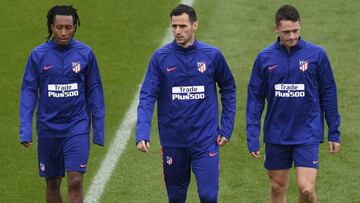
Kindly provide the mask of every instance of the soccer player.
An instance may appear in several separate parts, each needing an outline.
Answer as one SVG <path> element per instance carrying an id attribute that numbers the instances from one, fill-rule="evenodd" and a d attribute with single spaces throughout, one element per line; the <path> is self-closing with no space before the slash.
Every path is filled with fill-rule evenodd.
<path id="1" fill-rule="evenodd" d="M 48 11 L 47 18 L 48 34 L 47 41 L 34 49 L 28 58 L 22 82 L 20 101 L 20 141 L 23 146 L 28 147 L 32 146 L 32 119 L 35 108 L 37 108 L 36 119 L 38 140 L 37 138 L 39 175 L 46 179 L 46 202 L 62 202 L 60 191 L 60 185 L 66 169 L 68 188 L 68 202 L 83 202 L 82 186 L 83 174 L 86 170 L 89 153 L 89 134 L 91 121 L 93 128 L 93 143 L 104 146 L 104 100 L 102 86 L 96 58 L 90 47 L 77 40 L 73 39 L 76 29 L 81 24 L 76 9 L 71 6 L 54 6 Z"/>
<path id="2" fill-rule="evenodd" d="M 158 120 L 160 141 L 162 146 L 163 168 L 164 176 L 169 202 L 185 202 L 187 190 L 190 180 L 191 168 L 195 175 L 197 182 L 199 196 L 201 202 L 217 202 L 219 178 L 219 152 L 218 147 L 226 144 L 229 140 L 233 129 L 236 106 L 236 88 L 233 76 L 222 54 L 217 48 L 196 40 L 195 35 L 198 25 L 196 14 L 193 8 L 184 4 L 180 4 L 170 12 L 172 30 L 175 40 L 158 49 L 151 58 L 140 93 L 136 137 L 137 148 L 144 153 L 150 149 L 150 132 L 152 116 L 155 102 L 157 101 L 158 111 Z M 219 126 L 218 111 L 217 84 L 220 90 L 222 107 L 221 124 Z"/>
<path id="3" fill-rule="evenodd" d="M 324 139 L 324 115 L 328 126 L 328 147 L 331 154 L 337 153 L 340 148 L 340 117 L 338 113 L 336 87 L 329 60 L 323 48 L 306 41 L 300 37 L 301 21 L 297 9 L 289 5 L 285 5 L 279 8 L 275 16 L 275 31 L 278 35 L 277 40 L 259 53 L 255 61 L 248 87 L 247 112 L 247 137 L 248 149 L 252 157 L 260 158 L 260 149 L 259 138 L 261 117 L 266 99 L 267 109 L 264 125 L 265 159 L 264 166 L 267 170 L 270 181 L 270 203 L 286 202 L 286 196 L 288 185 L 289 170 L 294 163 L 296 170 L 299 202 L 316 202 L 315 184 L 317 172 L 319 165 L 319 145 Z"/>

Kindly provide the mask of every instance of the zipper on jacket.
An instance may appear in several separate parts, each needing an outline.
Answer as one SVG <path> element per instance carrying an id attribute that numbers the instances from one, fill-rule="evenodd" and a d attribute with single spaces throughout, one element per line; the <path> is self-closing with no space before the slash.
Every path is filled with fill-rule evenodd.
<path id="1" fill-rule="evenodd" d="M 287 63 L 287 77 L 291 76 L 289 75 L 290 73 L 290 61 L 291 53 L 291 49 L 288 51 L 284 46 L 285 51 L 286 49 Z"/>
<path id="2" fill-rule="evenodd" d="M 186 75 L 189 76 L 189 71 L 188 58 L 188 52 L 186 52 L 185 55 L 186 71 Z"/>
<path id="3" fill-rule="evenodd" d="M 65 72 L 64 59 L 64 52 L 63 51 L 65 50 L 61 50 L 61 55 L 62 65 L 62 69 L 63 77 L 65 80 Z"/>
<path id="4" fill-rule="evenodd" d="M 289 78 L 290 70 L 290 55 L 288 55 L 287 58 L 287 75 Z"/>

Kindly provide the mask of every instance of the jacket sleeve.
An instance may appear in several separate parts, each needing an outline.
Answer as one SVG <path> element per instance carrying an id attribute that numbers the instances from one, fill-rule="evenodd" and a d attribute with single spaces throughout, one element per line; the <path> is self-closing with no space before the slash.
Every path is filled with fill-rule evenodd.
<path id="1" fill-rule="evenodd" d="M 160 74 L 161 74 L 155 60 L 155 54 L 151 59 L 148 66 L 142 86 L 140 92 L 138 109 L 137 110 L 137 118 L 136 139 L 136 143 L 141 140 L 150 141 L 150 134 L 152 118 L 154 107 L 158 94 L 159 90 Z"/>
<path id="2" fill-rule="evenodd" d="M 36 55 L 33 51 L 29 57 L 26 65 L 24 74 L 23 76 L 21 89 L 20 94 L 20 142 L 32 142 L 32 127 L 33 115 L 37 104 L 38 98 L 38 78 L 37 63 L 37 59 Z"/>
<path id="3" fill-rule="evenodd" d="M 93 143 L 99 145 L 104 146 L 104 136 L 105 114 L 105 110 L 104 97 L 101 79 L 99 70 L 95 55 L 91 50 L 89 54 L 88 70 L 85 76 L 85 81 L 86 85 L 85 86 L 87 109 L 91 114 L 92 123 L 93 131 Z"/>
<path id="4" fill-rule="evenodd" d="M 223 55 L 218 51 L 217 58 L 217 65 L 215 73 L 215 79 L 220 89 L 219 91 L 221 95 L 222 110 L 221 117 L 221 128 L 219 134 L 225 137 L 229 140 L 231 136 L 233 129 L 235 120 L 236 106 L 236 85 L 233 76 L 229 67 Z"/>
<path id="5" fill-rule="evenodd" d="M 340 132 L 339 128 L 340 124 L 340 117 L 338 113 L 337 93 L 336 89 L 336 85 L 329 60 L 325 52 L 324 51 L 320 54 L 319 67 L 319 88 L 321 108 L 325 115 L 325 117 L 328 127 L 328 140 L 331 141 L 340 143 Z"/>
<path id="6" fill-rule="evenodd" d="M 248 92 L 246 112 L 246 120 L 247 142 L 249 152 L 254 152 L 260 150 L 260 142 L 259 142 L 261 122 L 261 116 L 264 108 L 265 100 L 265 89 L 264 76 L 260 66 L 260 60 L 258 56 L 254 63 L 251 75 L 248 86 Z"/>

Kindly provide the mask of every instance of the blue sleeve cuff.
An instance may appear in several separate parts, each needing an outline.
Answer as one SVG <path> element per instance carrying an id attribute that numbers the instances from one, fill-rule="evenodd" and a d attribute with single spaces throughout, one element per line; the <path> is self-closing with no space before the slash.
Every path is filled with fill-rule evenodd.
<path id="1" fill-rule="evenodd" d="M 340 136 L 333 135 L 329 135 L 328 137 L 328 141 L 340 143 L 341 139 L 340 140 Z"/>

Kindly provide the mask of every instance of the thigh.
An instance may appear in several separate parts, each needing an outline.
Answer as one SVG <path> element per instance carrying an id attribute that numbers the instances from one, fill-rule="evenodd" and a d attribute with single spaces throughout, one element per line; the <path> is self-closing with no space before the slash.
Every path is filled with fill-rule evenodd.
<path id="1" fill-rule="evenodd" d="M 65 175 L 64 160 L 63 153 L 62 151 L 64 139 L 62 138 L 55 138 L 51 139 L 38 139 L 38 143 L 37 148 L 38 157 L 39 175 L 42 177 L 49 178 L 61 176 L 63 177 Z"/>
<path id="2" fill-rule="evenodd" d="M 302 167 L 296 167 L 296 175 L 298 188 L 306 188 L 311 189 L 315 188 L 316 177 L 317 175 L 317 170 L 316 168 Z"/>
<path id="3" fill-rule="evenodd" d="M 292 146 L 288 145 L 279 145 L 267 143 L 265 145 L 265 156 L 264 167 L 268 170 L 283 170 L 291 168 L 292 166 L 293 161 L 292 156 Z"/>
<path id="4" fill-rule="evenodd" d="M 289 175 L 290 170 L 288 169 L 284 169 L 286 170 L 268 170 L 267 172 L 270 179 L 271 186 L 277 188 L 286 188 L 288 187 Z"/>
<path id="5" fill-rule="evenodd" d="M 90 141 L 89 143 L 90 138 L 88 134 L 78 134 L 80 135 L 75 135 L 71 137 L 67 138 L 66 143 L 65 141 L 63 150 L 64 156 L 64 160 L 67 173 L 68 172 L 86 172 L 87 163 L 88 161 L 89 153 Z"/>
<path id="6" fill-rule="evenodd" d="M 182 148 L 166 147 L 162 147 L 163 169 L 163 173 L 166 187 L 168 195 L 170 200 L 180 200 L 185 202 L 187 189 L 190 182 L 190 177 L 191 173 L 190 168 L 190 156 L 186 148 Z"/>
<path id="7" fill-rule="evenodd" d="M 293 150 L 293 155 L 292 155 L 294 162 L 295 167 L 302 167 L 313 168 L 317 169 L 319 166 L 319 143 L 311 143 L 313 144 L 308 144 L 296 145 Z"/>
<path id="8" fill-rule="evenodd" d="M 216 200 L 218 192 L 219 186 L 219 148 L 217 143 L 211 145 L 205 149 L 201 149 L 192 155 L 191 163 L 192 169 L 197 181 L 197 185 L 200 198 L 204 198 L 213 197 L 210 199 Z"/>

